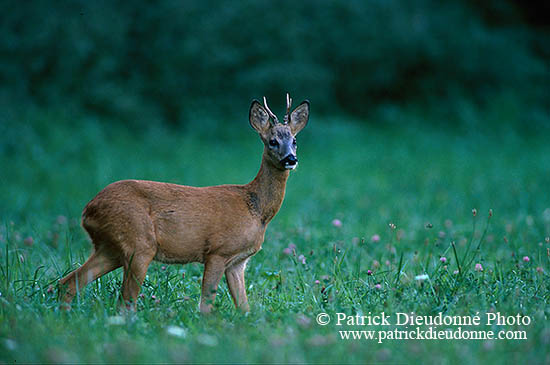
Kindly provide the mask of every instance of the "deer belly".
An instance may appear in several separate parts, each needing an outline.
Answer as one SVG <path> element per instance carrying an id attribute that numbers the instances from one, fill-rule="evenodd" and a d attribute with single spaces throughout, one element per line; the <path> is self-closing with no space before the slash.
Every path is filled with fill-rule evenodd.
<path id="1" fill-rule="evenodd" d="M 204 257 L 207 250 L 208 243 L 206 239 L 207 233 L 203 226 L 198 222 L 184 222 L 171 219 L 157 219 L 155 223 L 155 232 L 157 244 L 157 252 L 155 260 L 167 263 L 174 263 L 183 264 L 193 262 L 204 262 Z"/>
<path id="2" fill-rule="evenodd" d="M 154 259 L 158 261 L 170 264 L 184 264 L 192 262 L 204 262 L 205 246 L 204 242 L 197 241 L 193 242 L 187 242 L 183 240 L 179 243 L 168 243 L 161 240 L 158 244 L 157 252 Z"/>

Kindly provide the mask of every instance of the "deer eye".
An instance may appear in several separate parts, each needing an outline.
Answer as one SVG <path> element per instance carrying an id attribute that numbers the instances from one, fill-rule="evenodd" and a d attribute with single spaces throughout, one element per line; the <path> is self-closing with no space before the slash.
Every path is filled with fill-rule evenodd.
<path id="1" fill-rule="evenodd" d="M 269 141 L 269 145 L 272 147 L 277 147 L 279 144 L 277 140 L 276 139 L 272 139 Z"/>

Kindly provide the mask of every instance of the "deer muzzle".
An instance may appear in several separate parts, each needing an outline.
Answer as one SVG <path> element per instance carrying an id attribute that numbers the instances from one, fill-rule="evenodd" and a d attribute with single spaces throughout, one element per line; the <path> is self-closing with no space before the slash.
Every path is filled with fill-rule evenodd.
<path id="1" fill-rule="evenodd" d="M 282 161 L 281 159 L 281 162 L 287 170 L 288 169 L 293 169 L 297 166 L 298 162 L 298 160 L 296 156 L 292 154 L 288 154 Z"/>

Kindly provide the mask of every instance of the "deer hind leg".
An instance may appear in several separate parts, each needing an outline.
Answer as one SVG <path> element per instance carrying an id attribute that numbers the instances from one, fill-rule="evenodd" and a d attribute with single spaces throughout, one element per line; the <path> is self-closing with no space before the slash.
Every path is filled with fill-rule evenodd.
<path id="1" fill-rule="evenodd" d="M 120 258 L 109 254 L 107 250 L 100 248 L 93 252 L 86 262 L 79 268 L 66 276 L 59 281 L 59 296 L 63 302 L 69 304 L 77 293 L 83 289 L 87 284 L 115 269 L 121 266 Z"/>
<path id="2" fill-rule="evenodd" d="M 122 287 L 122 296 L 127 309 L 134 310 L 136 309 L 136 302 L 149 266 L 153 260 L 155 255 L 155 251 L 151 249 L 152 250 L 146 250 L 132 255 L 124 260 L 124 271 Z"/>
<path id="3" fill-rule="evenodd" d="M 247 298 L 245 286 L 245 281 L 244 277 L 247 260 L 245 260 L 235 265 L 230 267 L 225 271 L 226 279 L 230 293 L 232 297 L 235 307 L 245 312 L 250 311 Z"/>
<path id="4" fill-rule="evenodd" d="M 200 309 L 201 313 L 210 313 L 213 307 L 213 303 L 214 303 L 218 286 L 225 270 L 225 263 L 224 259 L 218 256 L 213 256 L 206 259 L 203 277 L 201 294 Z"/>

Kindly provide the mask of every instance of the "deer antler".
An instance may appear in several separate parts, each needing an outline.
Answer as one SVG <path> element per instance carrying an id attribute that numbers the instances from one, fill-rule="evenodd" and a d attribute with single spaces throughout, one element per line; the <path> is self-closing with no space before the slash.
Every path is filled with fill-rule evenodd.
<path id="1" fill-rule="evenodd" d="M 286 97 L 287 107 L 285 116 L 284 117 L 284 124 L 288 124 L 288 123 L 290 120 L 290 110 L 292 103 L 292 97 L 291 99 L 288 92 L 286 95 Z"/>
<path id="2" fill-rule="evenodd" d="M 267 101 L 265 95 L 263 98 L 264 106 L 270 117 L 273 123 L 271 124 L 275 124 L 279 123 L 277 116 L 270 110 L 267 104 Z"/>

